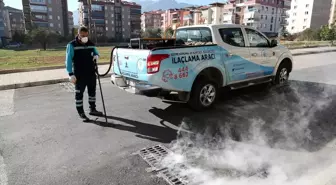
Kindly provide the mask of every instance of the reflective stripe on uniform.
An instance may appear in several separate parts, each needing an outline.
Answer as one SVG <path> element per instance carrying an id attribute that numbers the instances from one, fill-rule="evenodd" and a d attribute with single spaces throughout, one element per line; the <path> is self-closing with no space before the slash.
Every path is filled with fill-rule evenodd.
<path id="1" fill-rule="evenodd" d="M 77 50 L 88 49 L 93 49 L 96 47 L 94 46 L 85 46 L 87 47 L 81 46 L 77 46 L 73 48 L 75 49 L 73 50 Z"/>
<path id="2" fill-rule="evenodd" d="M 76 100 L 76 103 L 83 103 L 83 100 Z"/>
<path id="3" fill-rule="evenodd" d="M 88 100 L 89 98 L 89 102 L 95 102 L 96 100 L 96 98 L 95 97 L 91 97 L 89 96 Z"/>
<path id="4" fill-rule="evenodd" d="M 76 104 L 76 107 L 83 107 L 83 103 L 79 103 L 81 104 Z"/>
<path id="5" fill-rule="evenodd" d="M 80 93 L 80 90 L 75 90 L 76 93 Z"/>

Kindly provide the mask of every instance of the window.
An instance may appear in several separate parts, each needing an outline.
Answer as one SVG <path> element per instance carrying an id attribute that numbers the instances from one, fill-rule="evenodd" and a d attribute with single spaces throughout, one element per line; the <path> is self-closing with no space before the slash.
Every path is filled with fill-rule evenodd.
<path id="1" fill-rule="evenodd" d="M 51 0 L 48 0 L 48 3 L 51 4 L 52 4 Z"/>
<path id="2" fill-rule="evenodd" d="M 304 22 L 307 22 L 307 18 L 306 19 L 305 17 Z"/>
<path id="3" fill-rule="evenodd" d="M 53 23 L 50 23 L 49 25 L 50 27 L 54 27 Z"/>
<path id="4" fill-rule="evenodd" d="M 298 14 L 294 13 L 293 12 L 293 16 L 296 16 Z"/>
<path id="5" fill-rule="evenodd" d="M 306 28 L 306 26 L 303 26 L 304 31 Z"/>
<path id="6" fill-rule="evenodd" d="M 291 27 L 291 28 L 293 31 L 295 27 Z"/>
<path id="7" fill-rule="evenodd" d="M 245 47 L 245 43 L 243 35 L 241 28 L 222 28 L 224 29 L 219 29 L 219 31 L 223 41 L 224 42 L 227 44 L 238 47 Z"/>
<path id="8" fill-rule="evenodd" d="M 265 15 L 265 20 L 267 20 L 267 15 Z"/>
<path id="9" fill-rule="evenodd" d="M 268 7 L 266 7 L 266 11 L 268 11 Z"/>
<path id="10" fill-rule="evenodd" d="M 49 15 L 49 19 L 53 19 L 52 15 Z"/>
<path id="11" fill-rule="evenodd" d="M 308 15 L 310 13 L 307 11 L 306 10 L 305 15 Z"/>
<path id="12" fill-rule="evenodd" d="M 309 6 L 309 4 L 306 4 L 306 8 L 310 7 Z"/>
<path id="13" fill-rule="evenodd" d="M 50 6 L 48 9 L 51 13 L 52 9 Z"/>
<path id="14" fill-rule="evenodd" d="M 212 42 L 212 36 L 211 32 L 209 28 L 199 28 L 193 27 L 195 28 L 189 28 L 179 29 L 176 33 L 176 40 L 187 42 L 191 42 L 193 41 L 198 42 L 196 41 L 203 42 Z"/>
<path id="15" fill-rule="evenodd" d="M 250 44 L 250 47 L 269 47 L 269 43 L 267 39 L 260 33 L 256 31 L 251 29 L 245 28 L 248 40 Z"/>
<path id="16" fill-rule="evenodd" d="M 294 9 L 297 9 L 297 6 L 294 6 Z"/>
<path id="17" fill-rule="evenodd" d="M 273 29 L 273 25 L 271 23 L 270 27 L 270 31 L 274 30 Z"/>
<path id="18" fill-rule="evenodd" d="M 108 24 L 108 20 L 105 20 L 105 24 Z"/>
<path id="19" fill-rule="evenodd" d="M 264 6 L 262 6 L 262 11 L 264 11 Z"/>
<path id="20" fill-rule="evenodd" d="M 61 24 L 59 22 L 58 27 L 61 28 Z"/>
<path id="21" fill-rule="evenodd" d="M 91 10 L 94 11 L 103 11 L 104 10 L 104 6 L 100 5 L 92 4 L 91 6 Z"/>
<path id="22" fill-rule="evenodd" d="M 263 15 L 261 15 L 261 19 L 263 19 Z"/>
<path id="23" fill-rule="evenodd" d="M 60 20 L 60 16 L 57 16 L 57 19 Z"/>
<path id="24" fill-rule="evenodd" d="M 35 3 L 44 4 L 46 3 L 46 0 L 30 0 L 31 3 Z"/>
<path id="25" fill-rule="evenodd" d="M 42 12 L 46 13 L 47 11 L 47 7 L 45 6 L 31 5 L 30 7 L 32 11 L 38 12 Z"/>
<path id="26" fill-rule="evenodd" d="M 108 31 L 108 27 L 106 27 L 106 31 Z"/>

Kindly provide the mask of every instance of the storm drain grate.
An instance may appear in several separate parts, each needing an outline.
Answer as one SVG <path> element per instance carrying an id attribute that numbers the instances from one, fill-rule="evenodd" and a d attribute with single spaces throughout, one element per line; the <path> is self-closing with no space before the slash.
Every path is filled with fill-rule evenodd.
<path id="1" fill-rule="evenodd" d="M 68 92 L 75 92 L 75 88 L 74 84 L 73 84 L 69 82 L 64 82 L 59 84 L 62 88 Z"/>
<path id="2" fill-rule="evenodd" d="M 182 170 L 187 168 L 182 163 L 178 166 L 174 166 L 174 169 L 170 169 L 166 167 L 161 165 L 161 161 L 169 154 L 173 152 L 161 145 L 156 145 L 156 146 L 145 148 L 139 151 L 138 154 L 152 167 L 147 171 L 149 172 L 153 172 L 157 174 L 157 176 L 161 177 L 167 181 L 170 185 L 185 185 L 189 182 L 188 181 L 187 177 L 179 175 Z"/>

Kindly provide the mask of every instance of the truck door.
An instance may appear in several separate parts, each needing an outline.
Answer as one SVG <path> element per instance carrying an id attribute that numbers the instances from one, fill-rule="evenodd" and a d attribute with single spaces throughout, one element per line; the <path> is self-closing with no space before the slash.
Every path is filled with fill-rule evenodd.
<path id="1" fill-rule="evenodd" d="M 250 57 L 250 61 L 259 65 L 260 67 L 260 72 L 254 75 L 256 77 L 267 76 L 272 74 L 277 61 L 276 62 L 275 51 L 270 46 L 270 41 L 261 33 L 253 29 L 249 28 L 244 28 L 245 30 L 246 35 L 249 48 L 251 56 Z"/>
<path id="2" fill-rule="evenodd" d="M 223 61 L 227 74 L 228 84 L 231 84 L 246 80 L 254 77 L 246 75 L 253 72 L 260 71 L 260 66 L 250 61 L 250 51 L 248 47 L 246 47 L 246 43 L 243 32 L 242 28 L 238 27 L 230 27 L 228 28 L 220 28 L 219 31 L 220 37 L 217 43 L 223 48 L 224 52 Z"/>

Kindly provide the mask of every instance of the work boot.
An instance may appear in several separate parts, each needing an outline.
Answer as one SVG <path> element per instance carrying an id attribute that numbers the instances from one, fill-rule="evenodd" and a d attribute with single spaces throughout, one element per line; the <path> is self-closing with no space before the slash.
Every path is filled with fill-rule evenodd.
<path id="1" fill-rule="evenodd" d="M 97 116 L 103 116 L 103 113 L 99 111 L 98 111 L 95 109 L 91 109 L 89 113 L 90 115 Z"/>
<path id="2" fill-rule="evenodd" d="M 91 120 L 84 114 L 86 113 L 79 113 L 80 118 L 84 121 L 82 122 L 90 122 Z"/>

